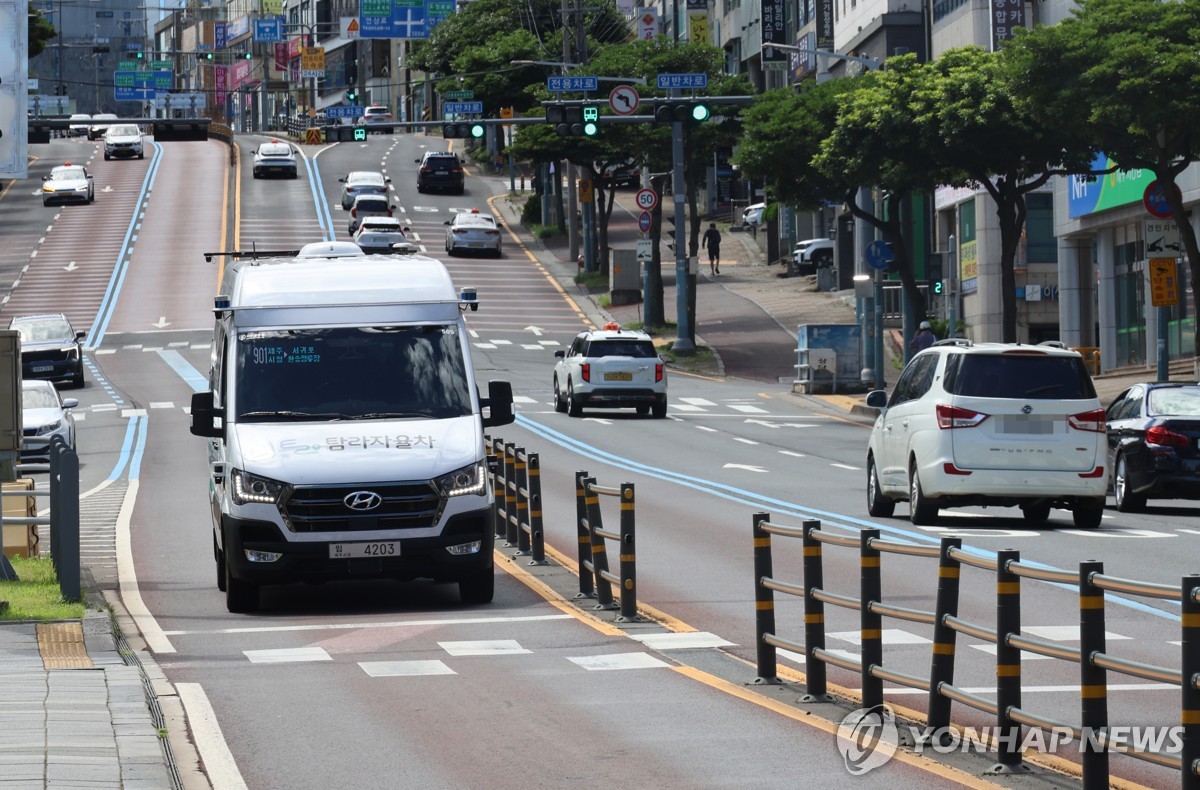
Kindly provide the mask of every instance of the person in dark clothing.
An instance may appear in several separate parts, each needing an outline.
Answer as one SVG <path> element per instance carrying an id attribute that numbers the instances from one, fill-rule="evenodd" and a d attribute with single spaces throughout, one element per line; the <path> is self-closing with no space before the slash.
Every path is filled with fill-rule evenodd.
<path id="1" fill-rule="evenodd" d="M 710 262 L 710 269 L 713 274 L 719 274 L 719 249 L 721 240 L 721 236 L 715 223 L 710 223 L 709 227 L 704 234 L 702 241 L 702 246 L 708 250 Z"/>
<path id="2" fill-rule="evenodd" d="M 928 348 L 935 342 L 936 338 L 932 330 L 930 322 L 926 321 L 922 321 L 919 326 L 919 331 L 910 342 L 910 347 L 916 354 Z"/>

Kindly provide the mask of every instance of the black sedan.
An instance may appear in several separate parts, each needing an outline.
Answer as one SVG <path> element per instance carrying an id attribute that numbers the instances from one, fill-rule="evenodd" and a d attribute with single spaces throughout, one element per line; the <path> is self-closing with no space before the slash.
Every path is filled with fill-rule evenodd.
<path id="1" fill-rule="evenodd" d="M 1200 499 L 1200 384 L 1173 382 L 1137 384 L 1120 394 L 1107 409 L 1108 460 L 1116 505 L 1118 511 L 1131 512 L 1143 509 L 1148 498 Z"/>

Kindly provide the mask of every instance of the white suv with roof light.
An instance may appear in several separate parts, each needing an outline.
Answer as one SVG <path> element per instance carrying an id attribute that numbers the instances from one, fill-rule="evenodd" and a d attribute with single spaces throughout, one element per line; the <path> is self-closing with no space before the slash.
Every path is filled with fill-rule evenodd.
<path id="1" fill-rule="evenodd" d="M 918 525 L 935 524 L 940 508 L 968 506 L 1020 507 L 1027 522 L 1044 523 L 1053 508 L 1071 509 L 1076 527 L 1093 529 L 1100 524 L 1106 497 L 1106 417 L 1081 356 L 1057 344 L 975 344 L 959 338 L 939 342 L 912 358 L 889 395 L 881 389 L 868 394 L 867 405 L 881 409 L 870 436 L 867 458 L 868 510 L 873 517 L 891 516 L 897 500 L 909 500 L 911 522 Z"/>
<path id="2" fill-rule="evenodd" d="M 581 416 L 583 407 L 634 407 L 640 415 L 652 413 L 655 418 L 664 418 L 667 413 L 667 382 L 665 365 L 658 353 L 650 336 L 642 332 L 623 330 L 615 323 L 610 323 L 602 330 L 588 331 L 578 334 L 567 351 L 557 351 L 553 379 L 554 402 L 556 411 L 565 412 L 574 417 Z"/>

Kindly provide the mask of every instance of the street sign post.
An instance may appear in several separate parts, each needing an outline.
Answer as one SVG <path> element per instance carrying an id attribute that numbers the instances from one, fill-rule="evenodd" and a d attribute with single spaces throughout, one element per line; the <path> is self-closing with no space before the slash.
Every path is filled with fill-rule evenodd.
<path id="1" fill-rule="evenodd" d="M 1165 258 L 1171 256 L 1182 256 L 1183 252 L 1182 240 L 1178 229 L 1174 221 L 1169 219 L 1144 220 L 1144 230 L 1143 237 L 1146 246 L 1145 251 L 1148 258 Z"/>
<path id="2" fill-rule="evenodd" d="M 443 107 L 443 111 L 444 115 L 482 114 L 483 110 L 483 103 L 480 101 L 465 101 L 463 102 L 444 102 Z"/>
<path id="3" fill-rule="evenodd" d="M 639 261 L 649 261 L 652 257 L 652 240 L 648 239 L 638 239 L 636 242 L 636 256 Z"/>
<path id="4" fill-rule="evenodd" d="M 657 88 L 662 89 L 708 89 L 708 75 L 703 73 L 657 74 Z"/>
<path id="5" fill-rule="evenodd" d="M 552 92 L 576 91 L 587 92 L 597 92 L 599 82 L 597 76 L 553 76 L 547 78 L 547 89 Z"/>
<path id="6" fill-rule="evenodd" d="M 322 78 L 325 74 L 325 51 L 324 47 L 303 47 L 301 50 L 301 77 L 306 79 L 311 78 Z"/>
<path id="7" fill-rule="evenodd" d="M 648 233 L 651 227 L 652 221 L 651 214 L 647 211 L 642 211 L 639 216 L 639 230 L 643 233 Z"/>
<path id="8" fill-rule="evenodd" d="M 651 189 L 647 188 L 643 188 L 636 193 L 635 200 L 638 206 L 646 212 L 653 210 L 658 204 L 658 195 Z"/>
<path id="9" fill-rule="evenodd" d="M 875 240 L 868 245 L 865 254 L 866 259 L 868 263 L 872 268 L 880 270 L 885 270 L 894 259 L 895 255 L 889 244 L 882 240 Z"/>
<path id="10" fill-rule="evenodd" d="M 1175 258 L 1150 258 L 1149 267 L 1152 307 L 1167 307 L 1177 305 L 1179 301 L 1179 293 L 1177 271 L 1177 263 Z"/>
<path id="11" fill-rule="evenodd" d="M 1146 187 L 1143 197 L 1144 208 L 1154 217 L 1163 219 L 1171 217 L 1171 210 L 1167 200 L 1166 192 L 1163 185 L 1156 179 Z M 1178 186 L 1174 188 L 1178 191 Z"/>
<path id="12" fill-rule="evenodd" d="M 253 40 L 257 42 L 274 43 L 282 42 L 284 39 L 282 17 L 276 17 L 267 19 L 254 19 L 254 31 Z"/>
<path id="13" fill-rule="evenodd" d="M 619 115 L 632 115 L 638 108 L 641 99 L 635 87 L 622 85 L 614 88 L 609 94 L 609 105 L 613 112 Z"/>

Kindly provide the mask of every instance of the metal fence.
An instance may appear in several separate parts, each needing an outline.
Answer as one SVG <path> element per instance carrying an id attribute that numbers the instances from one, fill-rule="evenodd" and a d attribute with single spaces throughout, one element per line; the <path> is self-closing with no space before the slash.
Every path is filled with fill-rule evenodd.
<path id="1" fill-rule="evenodd" d="M 828 701 L 826 671 L 829 664 L 861 674 L 863 708 L 883 705 L 883 681 L 928 692 L 928 726 L 936 738 L 949 733 L 952 704 L 956 702 L 996 716 L 997 773 L 1009 773 L 1022 767 L 1021 725 L 1068 732 L 1080 743 L 1084 788 L 1109 787 L 1108 753 L 1116 752 L 1180 771 L 1182 788 L 1200 788 L 1200 575 L 1186 576 L 1178 587 L 1105 575 L 1101 561 L 1082 561 L 1077 572 L 1059 571 L 1021 562 L 1017 550 L 1001 550 L 993 560 L 963 550 L 959 538 L 943 538 L 938 548 L 883 540 L 878 530 L 863 530 L 856 536 L 825 532 L 816 520 L 805 521 L 800 528 L 771 523 L 766 512 L 753 515 L 756 622 L 756 657 L 759 682 L 776 682 L 776 647 L 806 654 L 807 701 Z M 1180 728 L 1181 754 L 1152 751 L 1111 738 L 1107 704 L 1108 671 L 1181 687 Z M 1105 591 L 1178 602 L 1181 606 L 1181 670 L 1126 659 L 1106 652 Z M 1079 725 L 1043 716 L 1022 708 L 1021 652 L 1077 663 L 1080 672 Z M 1075 649 L 1021 633 L 1021 578 L 1038 580 L 1077 590 L 1081 644 Z M 937 585 L 933 612 L 888 604 L 882 600 L 881 559 L 885 553 L 937 560 Z M 926 678 L 884 667 L 882 624 L 884 616 L 933 626 L 930 669 Z M 956 635 L 960 633 L 996 644 L 995 702 L 954 685 Z M 965 566 L 995 574 L 995 627 L 958 618 L 960 570 Z M 825 604 L 859 611 L 862 658 L 856 659 L 825 650 Z M 856 549 L 860 557 L 858 598 L 824 588 L 822 550 L 824 545 Z M 799 583 L 774 577 L 771 535 L 803 540 L 803 578 Z M 776 634 L 774 594 L 778 592 L 804 599 L 804 643 Z"/>
<path id="2" fill-rule="evenodd" d="M 504 540 L 506 547 L 516 546 L 518 550 L 513 556 L 531 556 L 530 565 L 546 565 L 539 459 L 537 453 L 527 453 L 524 448 L 497 438 L 485 437 L 496 505 L 495 512 L 495 535 Z"/>
<path id="3" fill-rule="evenodd" d="M 0 516 L 4 525 L 49 526 L 50 553 L 64 600 L 75 601 L 81 600 L 80 522 L 79 513 L 79 465 L 77 453 L 56 435 L 49 444 L 49 464 L 17 464 L 17 476 L 33 472 L 49 472 L 49 487 L 36 487 L 31 491 L 2 491 L 3 497 L 25 497 L 48 498 L 50 505 L 48 516 L 15 517 Z"/>
<path id="4" fill-rule="evenodd" d="M 598 596 L 597 609 L 616 608 L 610 584 L 617 584 L 620 590 L 620 615 L 616 618 L 617 622 L 638 621 L 636 590 L 635 501 L 635 489 L 633 483 L 624 483 L 618 487 L 602 487 L 585 471 L 576 472 L 576 504 L 578 531 L 580 597 Z M 620 527 L 617 533 L 603 529 L 599 496 L 618 497 L 620 502 Z M 619 548 L 619 574 L 613 574 L 609 569 L 605 540 L 617 541 Z"/>

